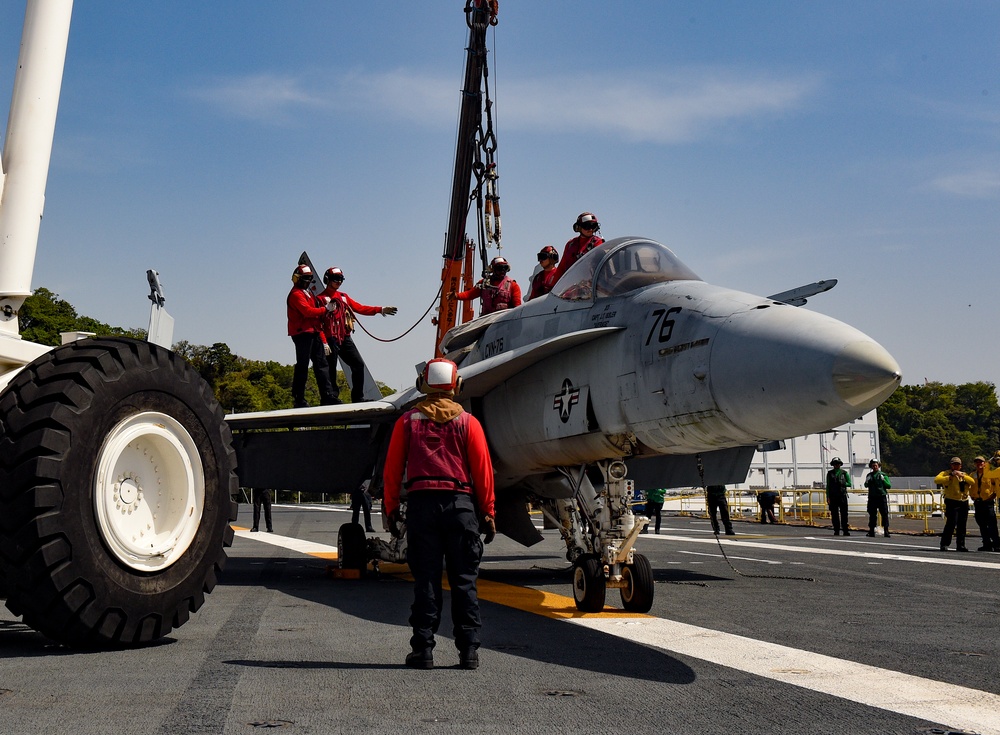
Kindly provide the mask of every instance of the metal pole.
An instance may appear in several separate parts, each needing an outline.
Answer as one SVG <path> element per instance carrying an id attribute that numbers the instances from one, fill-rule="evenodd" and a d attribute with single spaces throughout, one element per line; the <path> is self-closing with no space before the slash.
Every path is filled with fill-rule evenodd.
<path id="1" fill-rule="evenodd" d="M 12 337 L 18 334 L 17 312 L 30 290 L 60 93 L 72 10 L 72 0 L 29 0 L 26 7 L 24 26 L 2 158 L 0 209 L 0 332 Z"/>

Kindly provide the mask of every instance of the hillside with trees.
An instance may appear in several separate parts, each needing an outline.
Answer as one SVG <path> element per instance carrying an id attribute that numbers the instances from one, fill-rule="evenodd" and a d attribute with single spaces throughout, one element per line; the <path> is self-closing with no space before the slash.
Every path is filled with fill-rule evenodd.
<path id="1" fill-rule="evenodd" d="M 196 345 L 181 340 L 171 348 L 186 359 L 212 387 L 220 404 L 227 413 L 283 409 L 292 407 L 291 387 L 293 366 L 271 361 L 252 360 L 235 355 L 226 344 L 219 342 L 210 346 Z M 72 305 L 48 289 L 40 288 L 27 298 L 19 311 L 19 323 L 22 338 L 41 344 L 55 346 L 61 343 L 60 333 L 73 331 L 92 332 L 99 336 L 125 336 L 145 339 L 147 330 L 114 327 L 85 316 L 80 316 Z M 319 405 L 319 396 L 314 377 L 310 371 L 305 398 L 313 405 Z M 342 371 L 337 371 L 337 383 L 341 399 L 347 402 L 350 398 L 350 391 Z M 378 382 L 383 395 L 392 394 L 392 389 Z"/>
<path id="2" fill-rule="evenodd" d="M 988 382 L 978 382 L 959 385 L 931 382 L 917 386 L 900 386 L 878 410 L 878 421 L 883 459 L 887 473 L 903 476 L 932 476 L 947 468 L 949 458 L 958 455 L 969 468 L 974 455 L 982 455 L 988 458 L 1000 448 L 1000 412 L 995 385 Z"/>

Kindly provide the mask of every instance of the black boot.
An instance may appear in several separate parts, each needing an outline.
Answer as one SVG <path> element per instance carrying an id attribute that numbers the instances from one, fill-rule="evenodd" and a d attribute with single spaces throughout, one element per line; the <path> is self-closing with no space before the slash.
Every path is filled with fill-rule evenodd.
<path id="1" fill-rule="evenodd" d="M 478 649 L 470 647 L 461 651 L 460 654 L 460 668 L 471 670 L 477 669 L 479 665 Z"/>
<path id="2" fill-rule="evenodd" d="M 433 669 L 433 655 L 431 650 L 415 650 L 407 655 L 405 661 L 407 667 L 419 669 Z"/>

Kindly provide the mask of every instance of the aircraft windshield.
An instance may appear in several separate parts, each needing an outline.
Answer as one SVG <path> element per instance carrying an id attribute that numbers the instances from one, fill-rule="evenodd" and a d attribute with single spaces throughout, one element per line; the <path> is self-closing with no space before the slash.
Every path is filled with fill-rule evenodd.
<path id="1" fill-rule="evenodd" d="M 652 284 L 676 280 L 700 280 L 698 276 L 679 260 L 667 247 L 649 240 L 624 239 L 610 242 L 585 254 L 560 279 L 551 293 L 559 298 L 574 301 L 620 295 Z"/>

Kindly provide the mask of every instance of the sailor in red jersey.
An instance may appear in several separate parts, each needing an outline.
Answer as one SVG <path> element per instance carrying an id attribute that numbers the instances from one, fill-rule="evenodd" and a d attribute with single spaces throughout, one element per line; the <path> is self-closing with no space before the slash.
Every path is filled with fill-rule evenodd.
<path id="1" fill-rule="evenodd" d="M 558 251 L 552 246 L 544 246 L 536 256 L 541 268 L 532 278 L 530 292 L 527 300 L 535 299 L 550 292 L 556 281 L 558 272 L 556 266 L 559 259 Z"/>
<path id="2" fill-rule="evenodd" d="M 572 229 L 580 234 L 566 243 L 561 261 L 557 269 L 557 273 L 554 278 L 558 280 L 581 256 L 592 249 L 601 245 L 605 242 L 597 233 L 600 229 L 600 225 L 595 214 L 588 212 L 583 212 L 578 217 Z"/>
<path id="3" fill-rule="evenodd" d="M 365 363 L 354 343 L 351 335 L 354 330 L 354 315 L 359 314 L 368 316 L 378 314 L 393 316 L 398 312 L 395 306 L 369 306 L 358 303 L 339 289 L 345 279 L 343 272 L 340 268 L 330 267 L 323 275 L 324 289 L 319 296 L 327 302 L 328 314 L 323 323 L 323 330 L 331 352 L 331 374 L 335 376 L 338 358 L 349 367 L 351 375 L 351 399 L 354 404 L 364 400 Z"/>
<path id="4" fill-rule="evenodd" d="M 306 407 L 305 393 L 309 364 L 311 359 L 322 404 L 327 405 L 341 403 L 336 395 L 330 373 L 327 357 L 329 350 L 322 333 L 321 321 L 328 312 L 309 289 L 314 276 L 311 268 L 307 265 L 299 265 L 292 273 L 293 286 L 286 299 L 288 326 L 288 333 L 295 345 L 296 357 L 292 385 L 293 406 L 297 408 Z"/>
<path id="5" fill-rule="evenodd" d="M 510 269 L 509 263 L 503 257 L 496 257 L 491 262 L 489 268 L 489 278 L 480 281 L 469 290 L 459 293 L 453 291 L 448 294 L 449 299 L 466 301 L 481 297 L 480 316 L 522 305 L 522 294 L 520 286 L 507 275 Z"/>
<path id="6" fill-rule="evenodd" d="M 401 535 L 400 495 L 405 471 L 407 558 L 414 581 L 414 600 L 409 621 L 413 631 L 410 641 L 412 652 L 406 656 L 406 666 L 424 669 L 433 668 L 434 636 L 440 624 L 442 601 L 442 561 L 446 566 L 450 588 L 454 639 L 460 655 L 460 667 L 468 669 L 478 668 L 481 622 L 477 592 L 478 570 L 483 551 L 481 527 L 487 544 L 495 537 L 493 467 L 481 423 L 452 399 L 461 384 L 455 363 L 441 358 L 428 362 L 418 381 L 418 388 L 429 396 L 396 421 L 385 462 L 383 508 L 393 535 Z"/>

